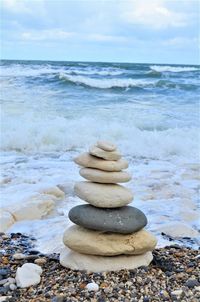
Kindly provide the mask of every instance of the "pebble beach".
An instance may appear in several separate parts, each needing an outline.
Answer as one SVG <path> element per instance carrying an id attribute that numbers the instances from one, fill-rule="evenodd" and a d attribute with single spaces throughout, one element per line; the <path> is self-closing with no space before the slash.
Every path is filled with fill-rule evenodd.
<path id="1" fill-rule="evenodd" d="M 160 248 L 153 251 L 154 258 L 151 264 L 147 267 L 142 267 L 132 270 L 122 270 L 115 272 L 89 273 L 85 271 L 72 270 L 62 267 L 59 262 L 59 254 L 43 254 L 35 249 L 35 239 L 19 233 L 14 233 L 9 235 L 3 234 L 0 235 L 0 250 L 1 254 L 0 275 L 0 301 L 15 302 L 75 302 L 83 301 L 98 302 L 144 302 L 165 301 L 198 302 L 200 299 L 200 278 L 199 274 L 200 256 L 199 250 L 195 250 L 190 248 L 177 245 L 166 246 L 165 248 Z M 40 284 L 26 288 L 18 288 L 15 283 L 16 270 L 25 263 L 36 263 L 40 265 L 42 269 L 41 280 Z M 91 288 L 87 285 L 94 282 L 96 286 Z"/>

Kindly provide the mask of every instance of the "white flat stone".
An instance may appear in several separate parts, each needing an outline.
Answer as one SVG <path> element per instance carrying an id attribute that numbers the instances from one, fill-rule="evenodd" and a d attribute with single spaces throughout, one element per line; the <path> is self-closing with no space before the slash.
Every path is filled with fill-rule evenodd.
<path id="1" fill-rule="evenodd" d="M 56 186 L 52 187 L 48 187 L 40 190 L 40 193 L 45 194 L 52 195 L 56 197 L 56 198 L 63 199 L 65 197 L 65 193 L 59 188 Z"/>
<path id="2" fill-rule="evenodd" d="M 27 263 L 21 266 L 23 267 L 17 267 L 16 278 L 16 282 L 18 287 L 23 288 L 30 287 L 30 286 L 39 284 L 41 279 L 40 276 L 42 274 L 42 270 L 41 267 L 35 264 L 31 263 Z"/>
<path id="3" fill-rule="evenodd" d="M 48 214 L 54 207 L 55 206 L 54 197 L 43 194 L 39 194 L 26 200 L 22 203 L 17 203 L 12 205 L 9 210 L 10 210 L 15 219 L 15 220 L 19 221 L 22 220 L 26 220 L 39 219 Z"/>
<path id="4" fill-rule="evenodd" d="M 97 207 L 113 208 L 118 207 L 124 206 L 130 203 L 133 199 L 133 195 L 131 191 L 129 189 L 117 184 L 103 184 L 90 182 L 86 181 L 81 181 L 83 182 L 77 182 L 74 187 L 74 191 L 77 196 L 81 199 Z"/>
<path id="5" fill-rule="evenodd" d="M 122 159 L 120 159 L 116 161 L 110 161 L 93 156 L 88 153 L 83 153 L 74 159 L 75 163 L 76 163 L 81 166 L 90 168 L 94 168 L 105 171 L 112 172 L 116 171 L 120 171 L 124 169 L 128 168 L 128 163 L 126 160 Z"/>
<path id="6" fill-rule="evenodd" d="M 10 212 L 2 209 L 0 209 L 0 232 L 5 232 L 11 225 L 15 223 L 15 219 L 14 218 Z"/>
<path id="7" fill-rule="evenodd" d="M 98 141 L 97 144 L 97 146 L 103 150 L 111 152 L 116 150 L 117 148 L 117 146 L 112 143 L 105 141 Z"/>
<path id="8" fill-rule="evenodd" d="M 106 160 L 108 160 L 115 161 L 120 159 L 121 158 L 121 154 L 116 150 L 117 151 L 107 151 L 103 150 L 100 148 L 96 146 L 92 146 L 91 148 L 90 146 L 89 152 L 90 154 L 100 158 L 102 158 Z"/>
<path id="9" fill-rule="evenodd" d="M 137 268 L 141 266 L 148 266 L 153 259 L 151 251 L 141 255 L 136 255 L 132 256 L 128 255 L 124 255 L 111 257 L 95 256 L 82 254 L 72 251 L 68 248 L 64 248 L 61 252 L 60 257 L 60 262 L 62 266 L 72 269 L 77 270 L 85 270 L 88 272 L 94 272 L 113 271 L 117 271 L 123 269 L 131 270 Z"/>
<path id="10" fill-rule="evenodd" d="M 108 233 L 103 232 L 99 231 L 90 230 L 76 225 L 73 225 L 67 229 L 64 233 L 63 238 L 63 243 L 69 248 L 77 252 L 85 254 L 103 256 L 113 256 L 125 254 L 133 255 L 137 255 L 142 254 L 148 251 L 152 251 L 155 247 L 157 243 L 156 237 L 144 229 L 130 234 Z"/>
<path id="11" fill-rule="evenodd" d="M 194 238 L 199 236 L 199 232 L 188 225 L 180 222 L 170 222 L 172 223 L 167 223 L 157 229 L 158 230 L 173 238 L 180 238 L 187 237 Z"/>
<path id="12" fill-rule="evenodd" d="M 131 181 L 131 175 L 128 173 L 124 171 L 116 172 L 109 172 L 96 169 L 88 168 L 81 168 L 79 172 L 81 176 L 90 181 L 100 183 L 121 183 L 128 182 L 130 179 Z"/>

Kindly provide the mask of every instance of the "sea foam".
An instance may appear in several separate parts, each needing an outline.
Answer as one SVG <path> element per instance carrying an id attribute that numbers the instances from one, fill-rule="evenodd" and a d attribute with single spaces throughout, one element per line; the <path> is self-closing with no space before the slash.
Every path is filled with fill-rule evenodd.
<path id="1" fill-rule="evenodd" d="M 153 65 L 149 67 L 151 68 L 150 69 L 157 72 L 185 72 L 196 71 L 200 71 L 200 69 L 195 67 L 189 67 L 173 66 Z"/>
<path id="2" fill-rule="evenodd" d="M 106 123 L 103 117 L 99 116 L 91 117 L 88 116 L 69 119 L 62 117 L 49 116 L 45 118 L 29 114 L 25 114 L 15 119 L 7 117 L 2 125 L 1 144 L 2 150 L 7 151 L 13 150 L 23 152 L 39 152 L 66 151 L 75 150 L 79 148 L 86 148 L 91 142 L 95 142 L 97 138 L 110 138 L 117 143 L 126 154 L 138 157 L 163 158 L 171 156 L 180 156 L 198 158 L 198 140 L 193 137 L 198 137 L 199 129 L 196 127 L 188 127 L 157 130 L 156 129 L 146 130 L 136 126 L 131 119 L 126 120 L 119 124 L 117 120 L 110 123 Z"/>

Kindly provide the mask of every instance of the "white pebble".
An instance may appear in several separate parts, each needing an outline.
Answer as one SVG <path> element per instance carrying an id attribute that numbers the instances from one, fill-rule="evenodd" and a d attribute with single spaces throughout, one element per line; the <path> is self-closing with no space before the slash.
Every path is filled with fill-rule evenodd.
<path id="1" fill-rule="evenodd" d="M 16 290 L 17 286 L 14 284 L 10 284 L 10 286 L 9 286 L 12 291 L 15 290 Z"/>
<path id="2" fill-rule="evenodd" d="M 14 284 L 15 283 L 15 279 L 10 277 L 6 280 L 11 284 Z"/>
<path id="3" fill-rule="evenodd" d="M 7 300 L 9 297 L 10 299 L 10 296 L 4 296 L 0 297 L 0 302 L 8 301 Z"/>
<path id="4" fill-rule="evenodd" d="M 177 296 L 182 296 L 180 295 L 184 292 L 183 291 L 182 289 L 178 289 L 173 291 L 172 290 L 171 294 Z"/>
<path id="5" fill-rule="evenodd" d="M 99 289 L 98 283 L 97 285 L 95 282 L 90 282 L 92 283 L 88 283 L 86 287 L 88 290 L 89 291 L 98 291 Z"/>
<path id="6" fill-rule="evenodd" d="M 27 258 L 25 257 L 27 256 L 21 253 L 15 253 L 13 256 L 14 259 L 19 260 Z"/>
<path id="7" fill-rule="evenodd" d="M 42 274 L 42 270 L 41 267 L 35 264 L 31 263 L 27 263 L 22 266 L 17 268 L 16 277 L 16 282 L 18 287 L 23 288 L 38 284 L 40 281 L 41 280 L 40 275 Z"/>

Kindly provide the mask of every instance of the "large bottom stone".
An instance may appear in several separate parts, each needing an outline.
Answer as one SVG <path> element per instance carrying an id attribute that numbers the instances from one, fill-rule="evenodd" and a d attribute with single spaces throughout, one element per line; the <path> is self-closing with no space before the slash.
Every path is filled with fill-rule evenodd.
<path id="1" fill-rule="evenodd" d="M 150 233 L 143 229 L 137 232 L 132 233 L 127 235 L 123 234 L 111 233 L 103 233 L 103 232 L 86 229 L 76 225 L 73 225 L 67 229 L 64 233 L 63 240 L 64 244 L 69 248 L 77 252 L 85 254 L 103 256 L 113 256 L 125 254 L 132 255 L 137 255 L 142 254 L 148 251 L 152 251 L 155 247 L 157 242 L 156 238 Z"/>
<path id="2" fill-rule="evenodd" d="M 141 255 L 124 255 L 111 257 L 95 256 L 82 254 L 72 251 L 68 248 L 64 248 L 61 252 L 60 257 L 60 262 L 62 266 L 72 269 L 77 270 L 85 270 L 89 272 L 115 271 L 123 269 L 127 269 L 129 270 L 137 268 L 141 266 L 148 266 L 153 258 L 152 253 L 148 252 Z"/>

